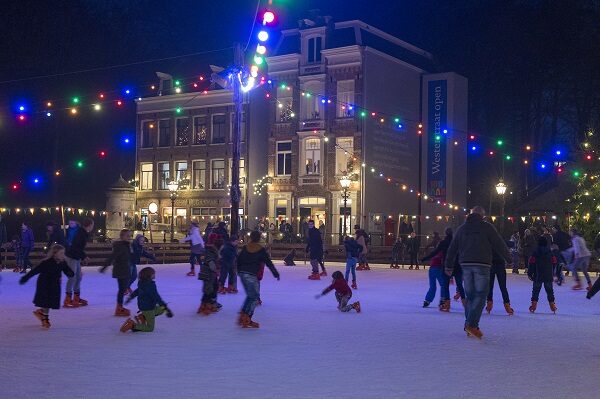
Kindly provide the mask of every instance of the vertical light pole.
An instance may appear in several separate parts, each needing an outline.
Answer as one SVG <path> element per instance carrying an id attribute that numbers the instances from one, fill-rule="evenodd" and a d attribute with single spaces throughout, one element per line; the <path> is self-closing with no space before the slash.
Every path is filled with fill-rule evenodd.
<path id="1" fill-rule="evenodd" d="M 168 183 L 168 188 L 170 193 L 171 207 L 171 212 L 172 214 L 170 228 L 170 241 L 173 242 L 174 238 L 174 231 L 175 209 L 175 201 L 177 197 L 178 193 L 179 185 L 177 181 L 172 181 Z"/>
<path id="2" fill-rule="evenodd" d="M 349 215 L 349 212 L 347 212 L 347 201 L 349 197 L 348 190 L 352 182 L 350 178 L 346 175 L 345 175 L 340 178 L 340 184 L 343 190 L 342 194 L 343 202 L 344 213 L 343 218 L 343 235 L 345 236 L 347 232 L 347 219 Z"/>
<path id="3" fill-rule="evenodd" d="M 507 190 L 508 187 L 501 179 L 497 185 L 495 186 L 497 194 L 502 197 L 501 218 L 501 225 L 500 223 L 501 234 L 505 233 L 504 232 L 504 224 L 505 202 L 505 194 Z"/>
<path id="4" fill-rule="evenodd" d="M 241 77 L 242 69 L 234 72 L 236 76 L 232 79 L 233 87 L 233 98 L 235 107 L 232 138 L 232 162 L 230 196 L 231 211 L 230 218 L 230 234 L 237 234 L 239 231 L 239 206 L 241 197 L 239 172 L 240 156 L 241 136 L 243 104 L 243 98 Z M 243 59 L 242 50 L 239 43 L 235 45 L 234 65 L 242 65 Z"/>

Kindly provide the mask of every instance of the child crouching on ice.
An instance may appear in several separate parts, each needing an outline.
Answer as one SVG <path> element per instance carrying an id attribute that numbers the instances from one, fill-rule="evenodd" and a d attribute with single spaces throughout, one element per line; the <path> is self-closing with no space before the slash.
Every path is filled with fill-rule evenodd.
<path id="1" fill-rule="evenodd" d="M 134 298 L 138 297 L 138 307 L 141 314 L 137 315 L 134 322 L 130 317 L 122 326 L 120 330 L 122 332 L 132 331 L 151 332 L 154 330 L 155 322 L 155 317 L 165 313 L 167 317 L 172 318 L 173 314 L 162 299 L 159 294 L 154 280 L 155 276 L 155 270 L 150 267 L 145 267 L 140 271 L 139 276 L 138 288 L 134 291 L 127 300 L 127 304 Z"/>
<path id="2" fill-rule="evenodd" d="M 360 302 L 357 301 L 350 305 L 348 303 L 352 296 L 352 291 L 349 286 L 343 275 L 340 271 L 335 271 L 332 275 L 333 280 L 331 285 L 326 288 L 321 294 L 316 295 L 316 300 L 333 290 L 335 290 L 335 296 L 338 302 L 338 309 L 342 312 L 348 312 L 353 309 L 358 313 L 362 312 L 361 311 Z"/>
<path id="3" fill-rule="evenodd" d="M 65 249 L 62 245 L 56 244 L 49 249 L 48 257 L 44 260 L 36 267 L 32 268 L 27 274 L 20 279 L 19 283 L 22 285 L 35 275 L 39 274 L 35 296 L 33 302 L 38 308 L 33 314 L 40 320 L 44 328 L 50 328 L 49 315 L 49 309 L 59 309 L 61 296 L 61 273 L 73 278 L 74 274 L 65 261 Z"/>

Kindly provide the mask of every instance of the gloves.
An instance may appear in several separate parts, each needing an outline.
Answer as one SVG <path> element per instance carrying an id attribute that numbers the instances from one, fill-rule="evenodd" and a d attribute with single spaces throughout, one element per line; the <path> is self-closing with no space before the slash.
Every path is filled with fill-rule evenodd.
<path id="1" fill-rule="evenodd" d="M 165 304 L 165 313 L 166 317 L 171 318 L 174 316 L 173 313 L 170 308 L 168 308 Z"/>

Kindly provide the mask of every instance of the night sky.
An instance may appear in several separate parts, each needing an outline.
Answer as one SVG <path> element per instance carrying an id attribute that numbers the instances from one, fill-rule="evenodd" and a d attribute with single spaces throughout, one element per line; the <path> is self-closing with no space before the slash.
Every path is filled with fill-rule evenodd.
<path id="1" fill-rule="evenodd" d="M 77 117 L 70 116 L 63 108 L 70 106 L 70 99 L 76 95 L 84 105 L 95 102 L 99 93 L 104 93 L 112 100 L 124 96 L 119 92 L 130 86 L 136 95 L 148 95 L 149 86 L 156 82 L 155 71 L 167 72 L 181 78 L 189 78 L 207 73 L 209 63 L 225 65 L 230 60 L 232 43 L 247 41 L 257 2 L 236 0 L 215 2 L 192 0 L 156 1 L 101 0 L 97 1 L 72 0 L 67 2 L 21 1 L 4 3 L 0 19 L 0 206 L 40 206 L 58 204 L 103 208 L 105 188 L 121 174 L 131 179 L 134 168 L 134 144 L 124 145 L 122 139 L 126 134 L 133 138 L 135 129 L 135 106 L 131 100 L 120 110 L 108 103 L 100 113 L 82 107 Z M 446 0 L 386 1 L 312 1 L 274 0 L 284 27 L 295 27 L 297 19 L 307 16 L 310 9 L 319 7 L 324 15 L 331 15 L 336 20 L 360 19 L 437 55 L 437 70 L 454 70 L 470 79 L 470 130 L 491 138 L 501 136 L 518 147 L 529 139 L 543 144 L 551 134 L 553 140 L 568 143 L 581 127 L 562 120 L 548 132 L 544 121 L 532 133 L 528 119 L 530 96 L 542 93 L 556 81 L 564 81 L 564 73 L 581 73 L 579 79 L 597 82 L 599 68 L 593 56 L 598 48 L 598 1 L 470 1 L 450 2 Z M 470 180 L 496 179 L 500 169 L 499 162 L 476 158 L 471 161 L 471 169 L 480 169 Z M 49 100 L 53 100 L 54 116 L 30 115 L 26 123 L 17 123 L 15 109 L 22 100 L 36 112 Z M 219 49 L 213 53 L 145 63 L 140 62 Z M 515 166 L 511 184 L 518 187 L 523 176 Z M 41 182 L 36 187 L 32 182 L 33 176 L 41 176 Z M 108 151 L 105 160 L 97 155 L 100 150 Z M 137 63 L 127 67 L 105 68 L 127 63 Z M 10 188 L 15 181 L 21 185 L 16 192 Z M 76 168 L 77 160 L 84 160 L 84 168 Z M 58 179 L 51 175 L 59 168 L 62 174 Z M 68 73 L 88 69 L 101 69 L 93 72 Z M 483 164 L 489 168 L 472 168 Z"/>

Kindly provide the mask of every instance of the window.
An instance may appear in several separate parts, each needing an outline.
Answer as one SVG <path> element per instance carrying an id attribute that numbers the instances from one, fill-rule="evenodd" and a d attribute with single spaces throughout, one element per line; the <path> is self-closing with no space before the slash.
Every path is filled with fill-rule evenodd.
<path id="1" fill-rule="evenodd" d="M 221 143 L 225 143 L 226 137 L 226 117 L 224 114 L 212 115 L 212 143 L 214 144 Z"/>
<path id="2" fill-rule="evenodd" d="M 208 208 L 204 207 L 202 208 L 192 208 L 191 211 L 193 216 L 200 216 L 204 217 L 209 216 L 216 216 L 217 214 L 217 208 Z"/>
<path id="3" fill-rule="evenodd" d="M 241 135 L 240 140 L 243 141 L 245 140 L 246 128 L 246 113 L 244 112 L 242 113 L 241 130 Z M 235 114 L 233 113 L 231 114 L 230 115 L 230 130 L 232 133 L 232 137 L 233 139 L 234 120 Z"/>
<path id="4" fill-rule="evenodd" d="M 353 138 L 337 138 L 336 157 L 336 167 L 335 174 L 340 175 L 353 172 L 349 168 L 348 162 L 352 159 L 353 153 L 354 152 L 353 145 Z"/>
<path id="5" fill-rule="evenodd" d="M 206 186 L 205 182 L 206 178 L 206 161 L 204 160 L 193 161 L 193 174 L 192 189 L 204 189 Z"/>
<path id="6" fill-rule="evenodd" d="M 194 139 L 193 144 L 196 145 L 206 144 L 207 136 L 207 125 L 206 116 L 194 117 Z"/>
<path id="7" fill-rule="evenodd" d="M 289 86 L 277 86 L 277 108 L 278 122 L 287 122 L 291 120 L 294 116 L 293 107 L 293 89 Z"/>
<path id="8" fill-rule="evenodd" d="M 152 121 L 143 121 L 142 123 L 141 142 L 141 147 L 144 148 L 149 148 L 153 147 L 154 140 L 153 139 L 153 133 L 155 132 L 154 127 L 155 129 L 155 123 Z"/>
<path id="9" fill-rule="evenodd" d="M 292 154 L 292 141 L 287 141 L 285 142 L 276 142 L 276 172 L 277 176 L 291 176 Z"/>
<path id="10" fill-rule="evenodd" d="M 321 173 L 321 152 L 320 145 L 321 139 L 311 138 L 304 141 L 304 147 L 305 171 L 306 175 L 317 175 Z"/>
<path id="11" fill-rule="evenodd" d="M 189 143 L 190 133 L 190 129 L 189 118 L 178 118 L 176 121 L 176 146 L 187 146 Z"/>
<path id="12" fill-rule="evenodd" d="M 168 184 L 171 180 L 170 179 L 170 166 L 168 162 L 160 162 L 162 163 L 158 163 L 158 189 L 160 190 L 164 190 L 168 189 Z"/>
<path id="13" fill-rule="evenodd" d="M 241 157 L 239 164 L 239 182 L 240 186 L 244 186 L 246 182 L 245 167 L 245 160 Z M 233 183 L 232 182 L 232 177 L 230 173 L 229 180 L 229 184 Z M 231 158 L 230 160 L 228 161 L 233 162 Z"/>
<path id="14" fill-rule="evenodd" d="M 186 187 L 189 183 L 185 180 L 188 180 L 188 162 L 186 161 L 178 161 L 176 162 L 175 163 L 175 180 L 181 184 L 179 185 Z"/>
<path id="15" fill-rule="evenodd" d="M 211 165 L 211 189 L 225 189 L 225 160 L 212 160 Z"/>
<path id="16" fill-rule="evenodd" d="M 140 166 L 140 190 L 153 190 L 153 163 L 142 163 Z"/>
<path id="17" fill-rule="evenodd" d="M 322 38 L 323 37 L 317 37 L 308 39 L 308 55 L 307 59 L 308 63 L 322 62 L 321 61 Z"/>
<path id="18" fill-rule="evenodd" d="M 323 119 L 323 103 L 320 101 L 324 98 L 319 95 L 323 93 L 323 84 L 319 82 L 313 81 L 314 82 L 309 82 L 303 86 L 304 96 L 302 96 L 301 109 L 303 120 L 318 120 Z"/>
<path id="19" fill-rule="evenodd" d="M 169 119 L 163 119 L 159 121 L 159 141 L 158 145 L 161 147 L 167 147 L 171 145 L 170 134 L 171 124 L 171 120 Z"/>
<path id="20" fill-rule="evenodd" d="M 346 117 L 350 117 L 354 116 L 354 80 L 344 80 L 337 82 L 337 117 L 341 118 Z"/>

